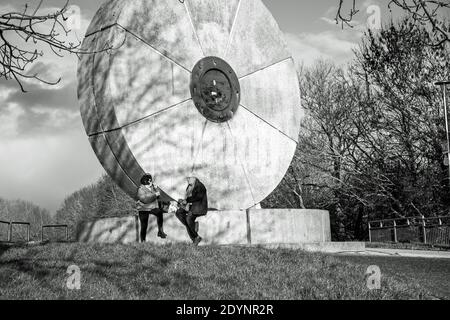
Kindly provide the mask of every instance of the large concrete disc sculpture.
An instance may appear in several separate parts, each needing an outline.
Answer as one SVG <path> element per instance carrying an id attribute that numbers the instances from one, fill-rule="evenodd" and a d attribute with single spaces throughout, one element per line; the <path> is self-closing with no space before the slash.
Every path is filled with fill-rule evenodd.
<path id="1" fill-rule="evenodd" d="M 259 203 L 272 192 L 282 179 L 290 164 L 297 146 L 301 111 L 298 79 L 293 60 L 287 49 L 276 22 L 260 0 L 113 0 L 103 4 L 92 21 L 83 43 L 83 48 L 97 53 L 82 56 L 78 73 L 81 113 L 87 134 L 98 159 L 111 177 L 129 194 L 134 197 L 143 172 L 151 172 L 161 189 L 173 199 L 183 198 L 185 190 L 185 177 L 195 175 L 207 186 L 210 207 L 221 210 L 232 209 L 247 209 Z"/>

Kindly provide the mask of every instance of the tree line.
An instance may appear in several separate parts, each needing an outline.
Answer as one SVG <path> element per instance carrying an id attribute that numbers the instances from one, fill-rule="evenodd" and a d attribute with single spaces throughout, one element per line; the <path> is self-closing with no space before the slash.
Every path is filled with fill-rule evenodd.
<path id="1" fill-rule="evenodd" d="M 96 219 L 112 217 L 118 217 L 132 215 L 136 213 L 136 202 L 122 190 L 108 175 L 104 174 L 97 182 L 79 190 L 66 197 L 61 206 L 57 211 L 55 217 L 56 223 L 70 224 L 70 233 L 72 239 L 76 239 L 79 228 L 82 222 Z"/>
<path id="2" fill-rule="evenodd" d="M 369 30 L 365 33 L 351 63 L 345 68 L 337 66 L 330 62 L 320 61 L 310 68 L 301 71 L 302 106 L 306 109 L 306 116 L 303 121 L 297 152 L 287 174 L 275 192 L 264 202 L 264 206 L 320 208 L 329 210 L 331 214 L 333 238 L 337 240 L 366 239 L 368 220 L 405 217 L 421 215 L 428 216 L 448 215 L 450 203 L 450 188 L 447 167 L 444 160 L 442 143 L 446 140 L 443 110 L 442 91 L 432 84 L 437 80 L 450 79 L 450 47 L 448 42 L 437 46 L 424 45 L 433 41 L 433 31 L 410 18 L 406 17 L 397 22 L 391 22 L 376 33 Z M 450 30 L 448 20 L 445 24 L 446 31 Z"/>
<path id="3" fill-rule="evenodd" d="M 22 200 L 5 200 L 0 198 L 0 221 L 11 222 L 26 222 L 30 223 L 30 237 L 32 241 L 39 241 L 41 238 L 41 225 L 67 224 L 69 228 L 69 240 L 76 240 L 78 229 L 82 222 L 96 219 L 131 215 L 135 213 L 135 201 L 119 188 L 108 175 L 104 174 L 96 183 L 82 188 L 66 197 L 55 215 L 51 215 L 49 211 L 38 206 L 28 201 Z M 65 229 L 45 229 L 44 240 L 65 240 Z M 13 227 L 13 241 L 26 241 L 26 227 L 18 225 Z M 8 224 L 0 224 L 0 241 L 7 241 Z"/>
<path id="4" fill-rule="evenodd" d="M 41 233 L 41 226 L 53 223 L 52 217 L 49 211 L 38 206 L 28 201 L 22 200 L 7 200 L 0 198 L 0 221 L 11 222 L 26 222 L 30 223 L 30 240 L 36 240 L 40 239 Z M 27 236 L 26 226 L 15 225 L 13 226 L 12 241 L 25 241 Z M 7 224 L 0 224 L 0 241 L 7 241 L 8 227 L 10 227 Z"/>

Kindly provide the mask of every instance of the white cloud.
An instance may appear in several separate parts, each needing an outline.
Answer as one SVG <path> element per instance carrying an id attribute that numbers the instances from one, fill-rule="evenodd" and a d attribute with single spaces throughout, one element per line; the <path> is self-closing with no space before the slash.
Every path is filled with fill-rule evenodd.
<path id="1" fill-rule="evenodd" d="M 335 19 L 331 19 L 327 17 L 322 17 L 319 19 L 325 22 L 330 25 L 339 25 L 337 24 Z"/>
<path id="2" fill-rule="evenodd" d="M 16 7 L 8 3 L 9 4 L 0 4 L 0 11 L 3 15 L 3 13 L 12 12 L 16 11 L 17 9 Z"/>
<path id="3" fill-rule="evenodd" d="M 63 51 L 59 53 L 64 57 L 58 57 L 46 43 L 40 42 L 35 44 L 31 41 L 25 42 L 13 31 L 9 31 L 4 34 L 7 39 L 19 47 L 32 51 L 36 50 L 39 52 L 43 51 L 43 56 L 39 58 L 35 61 L 44 63 L 47 67 L 45 80 L 52 81 L 62 78 L 62 85 L 76 81 L 76 71 L 78 60 L 77 56 Z M 64 40 L 66 44 L 72 43 L 77 44 L 82 41 L 91 19 L 89 18 L 80 10 L 79 23 L 75 24 L 78 28 L 72 28 L 66 37 L 62 28 L 58 27 L 58 31 L 60 34 L 59 40 Z M 59 11 L 62 7 L 41 7 L 38 11 L 39 15 L 51 14 Z M 18 11 L 22 12 L 23 8 L 19 9 L 10 4 L 0 5 L 0 13 Z M 39 31 L 45 32 L 51 29 L 52 24 L 50 21 L 33 27 Z M 70 19 L 62 22 L 66 29 L 70 29 Z M 71 10 L 70 6 L 66 16 L 70 16 L 79 12 Z M 35 81 L 31 82 L 44 87 L 45 85 Z M 34 66 L 32 64 L 27 68 L 26 73 Z M 32 12 L 34 8 L 30 7 L 27 12 Z M 55 89 L 60 87 L 54 86 Z M 24 79 L 24 83 L 28 82 Z"/>
<path id="4" fill-rule="evenodd" d="M 372 10 L 368 11 L 369 7 L 373 8 L 375 6 L 379 8 L 377 14 L 380 13 L 379 19 L 382 23 L 383 11 L 387 5 L 386 1 L 374 0 L 366 0 L 363 2 L 356 2 L 356 9 L 358 12 L 352 18 L 348 25 L 340 21 L 337 24 L 335 20 L 338 8 L 337 6 L 333 6 L 329 8 L 320 19 L 322 21 L 329 25 L 342 30 L 360 34 L 360 35 L 366 31 L 369 25 L 369 18 L 374 17 L 374 13 Z M 345 1 L 341 13 L 344 18 L 348 18 L 350 10 L 352 7 L 352 1 Z"/>
<path id="5" fill-rule="evenodd" d="M 298 66 L 302 65 L 309 66 L 319 59 L 323 59 L 330 60 L 339 65 L 345 64 L 351 60 L 353 55 L 352 49 L 357 48 L 357 41 L 353 41 L 345 39 L 345 34 L 338 31 L 326 31 L 315 34 L 310 33 L 290 34 L 285 35 L 286 40 L 291 51 Z"/>
<path id="6" fill-rule="evenodd" d="M 326 11 L 324 14 L 326 18 L 327 17 L 336 16 L 336 15 L 338 8 L 337 6 L 330 6 Z"/>
<path id="7" fill-rule="evenodd" d="M 0 175 L 2 183 L 0 183 L 0 197 L 12 199 L 19 198 L 30 201 L 53 211 L 57 209 L 65 197 L 80 188 L 96 181 L 104 171 L 96 158 L 82 129 L 72 131 L 50 137 L 4 140 L 0 141 L 2 151 L 0 155 Z"/>
<path id="8" fill-rule="evenodd" d="M 337 10 L 337 6 L 331 6 L 324 12 L 323 16 L 318 18 L 321 23 L 327 25 L 327 30 L 315 33 L 300 33 L 296 34 L 290 33 L 285 34 L 285 38 L 298 66 L 310 66 L 317 60 L 322 59 L 331 61 L 338 65 L 346 65 L 353 57 L 353 49 L 357 48 L 361 38 L 366 30 L 366 23 L 355 19 L 351 23 L 353 27 L 345 26 L 343 28 L 341 24 L 336 24 L 335 18 Z M 363 3 L 363 12 L 369 2 Z"/>
<path id="9" fill-rule="evenodd" d="M 361 21 L 354 19 L 350 22 L 350 26 L 345 24 L 344 23 L 344 29 L 341 23 L 341 22 L 336 23 L 336 19 L 335 18 L 331 19 L 326 17 L 321 17 L 320 20 L 325 22 L 329 25 L 336 27 L 340 30 L 349 29 L 353 30 L 362 31 L 366 26 Z"/>
<path id="10" fill-rule="evenodd" d="M 71 54 L 67 52 L 62 52 L 63 57 L 59 57 L 53 53 L 51 49 L 46 44 L 38 47 L 44 51 L 44 56 L 39 60 L 48 65 L 54 66 L 48 71 L 51 72 L 52 79 L 57 79 L 62 78 L 62 85 L 72 82 L 76 82 L 77 77 L 76 74 L 78 61 L 78 57 L 74 54 Z M 80 28 L 75 28 L 71 29 L 66 39 L 66 43 L 73 43 L 77 44 L 82 42 L 84 38 L 84 35 L 90 23 L 90 19 L 81 13 L 80 20 Z M 50 11 L 58 9 L 56 8 L 51 8 Z"/>
<path id="11" fill-rule="evenodd" d="M 18 133 L 17 128 L 17 124 L 19 117 L 23 115 L 24 111 L 19 107 L 15 104 L 11 103 L 10 104 L 4 105 L 1 110 L 0 115 L 0 124 L 1 122 L 0 131 L 0 135 L 3 139 L 8 138 L 14 138 Z M 5 93 L 8 89 L 1 89 L 0 93 Z M 4 152 L 3 149 L 2 147 L 2 152 Z M 0 101 L 2 100 L 4 99 L 0 99 Z"/>
<path id="12" fill-rule="evenodd" d="M 52 211 L 57 209 L 65 197 L 80 188 L 96 181 L 104 171 L 91 148 L 82 125 L 76 98 L 76 86 L 77 80 L 76 71 L 78 60 L 76 55 L 64 53 L 62 58 L 57 56 L 45 45 L 39 44 L 36 49 L 45 51 L 43 56 L 26 71 L 38 72 L 45 80 L 54 80 L 62 77 L 61 83 L 55 86 L 44 85 L 35 81 L 28 83 L 29 93 L 17 95 L 19 88 L 13 80 L 7 81 L 3 79 L 0 84 L 0 197 L 11 199 L 19 198 L 31 201 Z M 81 40 L 91 20 L 81 15 L 81 28 L 70 33 L 67 41 L 76 43 Z M 9 12 L 17 9 L 10 5 L 0 5 L 0 12 Z M 52 12 L 58 8 L 42 8 L 41 12 Z M 7 36 L 16 41 L 17 37 L 13 32 Z"/>

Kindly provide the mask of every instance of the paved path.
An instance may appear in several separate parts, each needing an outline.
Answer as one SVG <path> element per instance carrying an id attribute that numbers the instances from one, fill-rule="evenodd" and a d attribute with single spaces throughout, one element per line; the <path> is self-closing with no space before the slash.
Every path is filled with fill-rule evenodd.
<path id="1" fill-rule="evenodd" d="M 381 253 L 360 254 L 333 254 L 337 259 L 362 265 L 366 267 L 373 265 L 379 266 L 382 274 L 394 276 L 403 281 L 411 281 L 411 279 L 430 291 L 432 295 L 439 299 L 443 299 L 450 300 L 450 259 L 448 259 L 448 254 L 437 251 L 435 257 L 431 256 L 430 251 L 426 251 L 421 254 L 427 257 L 404 256 L 393 254 L 386 255 L 386 251 L 382 249 Z M 393 252 L 400 253 L 399 251 L 408 251 L 403 254 L 413 254 L 409 252 L 414 250 L 392 250 Z M 446 258 L 437 258 L 437 254 L 446 255 Z M 372 250 L 381 250 L 381 249 L 369 249 Z"/>
<path id="2" fill-rule="evenodd" d="M 450 251 L 441 251 L 419 250 L 395 249 L 373 248 L 367 248 L 362 251 L 347 251 L 339 252 L 336 254 L 345 255 L 353 255 L 384 256 L 407 257 L 425 258 L 444 259 L 450 259 Z"/>

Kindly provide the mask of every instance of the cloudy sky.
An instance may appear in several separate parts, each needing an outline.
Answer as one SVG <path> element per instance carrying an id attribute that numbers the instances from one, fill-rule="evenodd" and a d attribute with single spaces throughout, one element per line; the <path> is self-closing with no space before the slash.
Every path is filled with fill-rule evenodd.
<path id="1" fill-rule="evenodd" d="M 57 86 L 44 86 L 38 83 L 25 83 L 28 93 L 21 93 L 15 81 L 0 80 L 0 197 L 8 199 L 22 199 L 29 200 L 53 212 L 57 210 L 66 196 L 82 187 L 95 182 L 104 172 L 89 144 L 82 125 L 76 94 L 76 75 L 77 57 L 68 55 L 61 59 L 47 51 L 43 58 L 31 68 L 30 73 L 39 72 L 40 76 L 48 80 L 62 79 Z M 310 66 L 317 58 L 329 59 L 338 64 L 344 64 L 348 62 L 352 55 L 352 50 L 360 39 L 368 19 L 374 13 L 366 11 L 377 4 L 381 6 L 381 20 L 388 23 L 390 16 L 386 9 L 386 1 L 359 0 L 358 5 L 360 12 L 355 19 L 355 27 L 342 29 L 334 23 L 338 0 L 263 0 L 278 22 L 298 65 Z M 102 1 L 90 0 L 71 0 L 70 4 L 79 6 L 81 15 L 80 28 L 71 36 L 81 40 L 88 25 Z M 23 9 L 26 2 L 31 9 L 35 7 L 41 0 L 0 0 L 0 14 Z M 43 12 L 62 6 L 66 0 L 43 0 L 42 7 Z"/>

